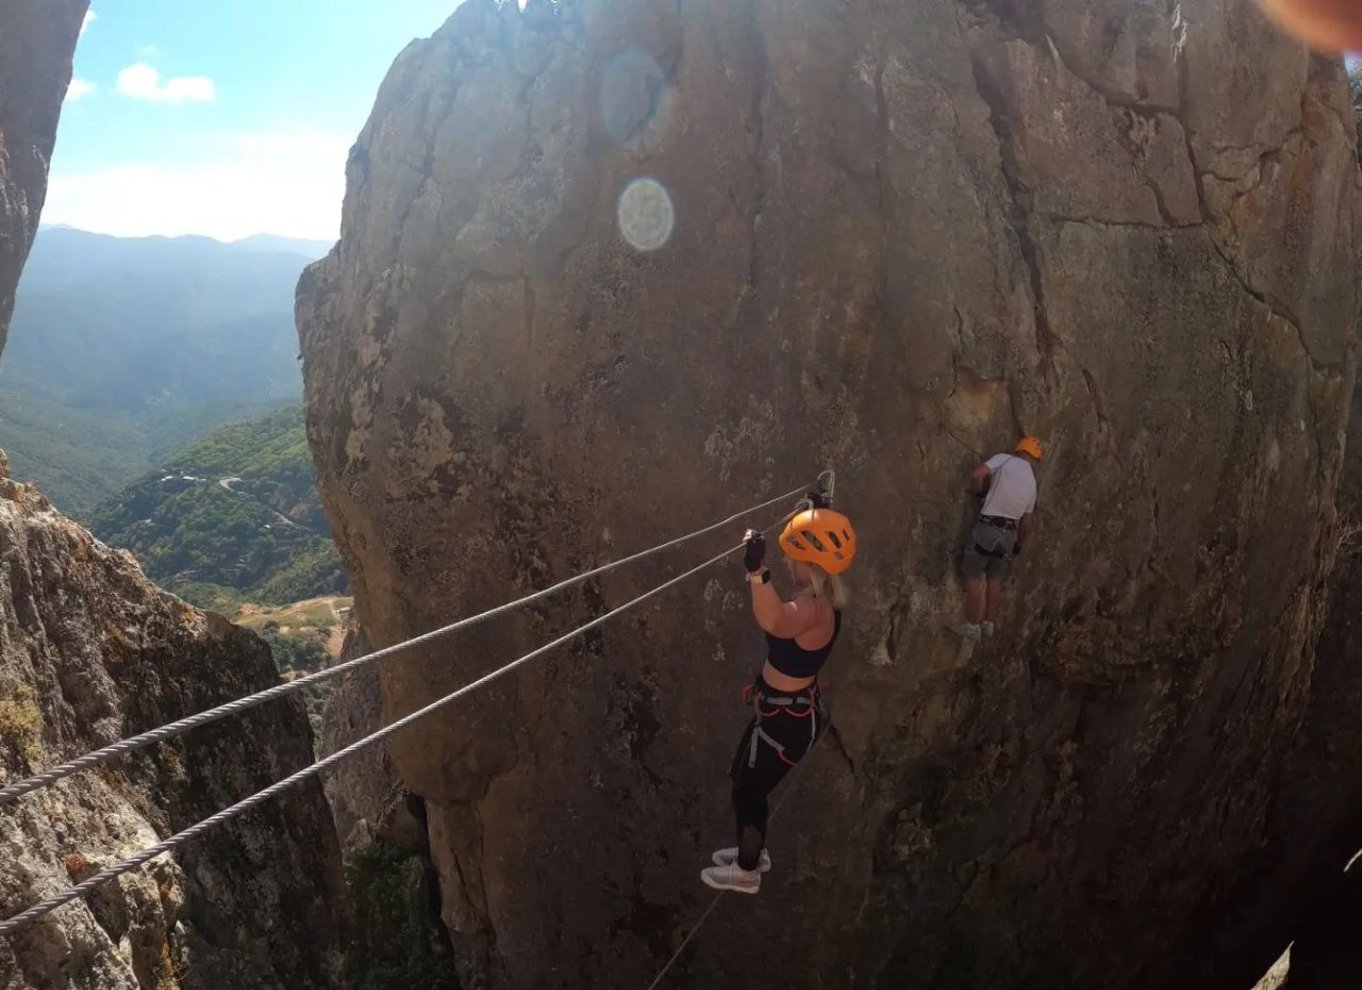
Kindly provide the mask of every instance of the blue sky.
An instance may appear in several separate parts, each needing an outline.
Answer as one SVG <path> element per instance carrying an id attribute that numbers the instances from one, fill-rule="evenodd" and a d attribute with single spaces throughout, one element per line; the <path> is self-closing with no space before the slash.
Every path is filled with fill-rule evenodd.
<path id="1" fill-rule="evenodd" d="M 116 235 L 199 234 L 230 240 L 258 232 L 324 239 L 337 237 L 346 153 L 366 119 L 381 80 L 397 54 L 413 38 L 429 36 L 452 12 L 460 0 L 232 0 L 227 4 L 177 0 L 94 0 L 75 57 L 75 79 L 64 106 L 43 220 Z"/>

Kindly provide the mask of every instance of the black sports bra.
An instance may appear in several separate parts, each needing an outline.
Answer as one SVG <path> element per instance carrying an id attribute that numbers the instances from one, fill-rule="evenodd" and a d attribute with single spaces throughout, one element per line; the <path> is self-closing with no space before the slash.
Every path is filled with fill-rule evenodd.
<path id="1" fill-rule="evenodd" d="M 795 638 L 785 639 L 765 633 L 768 646 L 768 662 L 783 675 L 794 678 L 815 677 L 830 654 L 840 632 L 841 624 L 841 611 L 834 611 L 834 632 L 827 644 L 816 650 L 808 650 L 800 646 Z"/>

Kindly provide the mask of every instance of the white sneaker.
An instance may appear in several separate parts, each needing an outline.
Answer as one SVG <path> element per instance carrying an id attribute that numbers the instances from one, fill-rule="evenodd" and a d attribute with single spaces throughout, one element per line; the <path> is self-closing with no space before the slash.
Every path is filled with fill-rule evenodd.
<path id="1" fill-rule="evenodd" d="M 962 638 L 972 640 L 980 640 L 982 636 L 981 627 L 976 624 L 964 622 L 960 622 L 948 626 L 949 630 Z"/>
<path id="2" fill-rule="evenodd" d="M 710 887 L 719 890 L 755 894 L 759 891 L 761 883 L 761 870 L 747 872 L 733 863 L 728 865 L 710 867 L 701 871 L 701 880 Z"/>
<path id="3" fill-rule="evenodd" d="M 712 860 L 715 865 L 724 866 L 736 863 L 738 856 L 738 847 L 730 847 L 714 851 L 712 855 Z M 769 872 L 772 866 L 772 861 L 766 849 L 762 849 L 759 862 L 759 872 L 764 873 Z"/>
<path id="4" fill-rule="evenodd" d="M 993 621 L 985 621 L 980 624 L 981 634 L 983 638 L 989 638 L 993 636 L 995 631 L 995 625 Z"/>

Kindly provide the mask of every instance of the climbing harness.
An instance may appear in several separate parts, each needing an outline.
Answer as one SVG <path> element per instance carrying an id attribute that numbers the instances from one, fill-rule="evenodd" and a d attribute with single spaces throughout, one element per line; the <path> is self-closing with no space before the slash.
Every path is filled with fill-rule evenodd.
<path id="1" fill-rule="evenodd" d="M 42 900 L 0 924 L 0 935 L 7 934 L 63 905 L 80 898 L 109 881 L 123 875 L 254 808 L 295 785 L 312 778 L 351 755 L 373 745 L 552 650 L 716 564 L 745 546 L 740 543 L 538 648 L 296 772 L 282 780 L 51 897 Z M 715 525 L 570 579 L 553 587 L 369 655 L 334 669 L 329 674 L 352 668 L 361 660 L 370 661 L 466 626 L 628 562 L 636 560 L 731 523 L 745 515 L 785 501 L 808 488 L 802 487 L 739 513 Z M 54 776 L 60 767 L 7 790 L 34 783 L 16 793 L 25 793 L 83 768 L 127 752 L 123 745 L 141 739 L 142 745 L 166 736 L 157 733 L 177 727 L 181 731 L 233 712 L 287 692 L 272 689 L 101 750 L 63 766 L 73 768 Z M 788 514 L 766 530 L 769 534 L 790 518 Z"/>
<path id="2" fill-rule="evenodd" d="M 774 506 L 808 490 L 804 485 L 792 491 L 735 514 L 713 525 L 564 580 L 549 587 L 445 626 L 354 659 L 120 741 L 0 789 L 0 808 L 23 795 L 49 785 L 79 771 L 114 760 L 156 742 L 177 736 L 194 728 L 298 692 L 323 681 L 385 659 L 401 651 L 429 643 L 588 580 L 732 524 L 746 515 Z M 826 470 L 819 478 L 819 485 L 833 474 Z"/>
<path id="3" fill-rule="evenodd" d="M 756 724 L 752 729 L 747 766 L 754 769 L 757 764 L 759 744 L 763 742 L 770 746 L 782 762 L 792 767 L 799 762 L 786 757 L 786 747 L 768 733 L 762 726 L 763 720 L 783 716 L 808 720 L 810 732 L 809 750 L 817 739 L 819 716 L 823 715 L 826 723 L 826 713 L 820 685 L 816 682 L 795 693 L 767 693 L 758 682 L 748 685 L 743 689 L 744 705 L 753 709 Z M 764 710 L 767 705 L 771 711 Z"/>
<path id="4" fill-rule="evenodd" d="M 1008 517 L 987 515 L 980 515 L 979 520 L 991 526 L 1002 529 L 1011 531 L 1019 529 L 1019 520 Z"/>

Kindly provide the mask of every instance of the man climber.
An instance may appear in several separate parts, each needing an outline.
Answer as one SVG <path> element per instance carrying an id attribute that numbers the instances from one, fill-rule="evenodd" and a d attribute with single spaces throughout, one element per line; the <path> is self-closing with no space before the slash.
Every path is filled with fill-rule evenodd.
<path id="1" fill-rule="evenodd" d="M 1030 532 L 1037 491 L 1033 465 L 1041 460 L 1043 451 L 1040 440 L 1029 435 L 1017 443 L 1014 454 L 999 453 L 974 469 L 971 475 L 969 489 L 983 500 L 980 513 L 966 544 L 962 568 L 966 592 L 963 621 L 950 626 L 951 631 L 964 638 L 976 640 L 993 635 L 995 618 L 1001 601 L 1002 583 L 1013 558 L 1020 554 Z"/>

